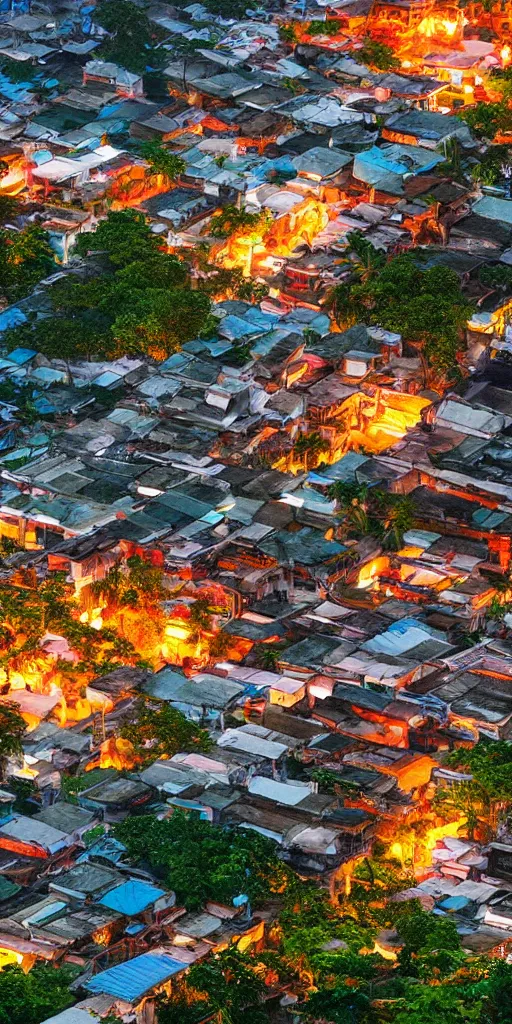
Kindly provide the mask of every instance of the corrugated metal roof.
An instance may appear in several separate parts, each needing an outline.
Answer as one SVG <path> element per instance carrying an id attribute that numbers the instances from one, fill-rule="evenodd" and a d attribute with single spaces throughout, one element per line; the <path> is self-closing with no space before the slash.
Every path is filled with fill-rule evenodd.
<path id="1" fill-rule="evenodd" d="M 146 882 L 136 879 L 130 879 L 106 893 L 99 901 L 101 905 L 127 916 L 132 916 L 140 913 L 166 893 L 164 891 Z"/>
<path id="2" fill-rule="evenodd" d="M 151 952 L 143 954 L 104 971 L 89 980 L 86 985 L 89 991 L 99 993 L 105 993 L 132 1003 L 137 1003 L 144 995 L 170 978 L 185 969 L 183 964 L 164 953 Z"/>

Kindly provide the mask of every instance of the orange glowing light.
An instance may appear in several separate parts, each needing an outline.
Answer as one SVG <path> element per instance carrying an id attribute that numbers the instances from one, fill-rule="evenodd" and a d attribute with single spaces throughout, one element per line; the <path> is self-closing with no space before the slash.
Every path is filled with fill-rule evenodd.
<path id="1" fill-rule="evenodd" d="M 454 35 L 457 30 L 457 21 L 444 20 L 442 23 L 444 29 L 447 35 L 450 36 Z"/>
<path id="2" fill-rule="evenodd" d="M 91 770 L 98 767 L 103 769 L 110 768 L 131 770 L 137 762 L 137 757 L 133 746 L 131 742 L 121 737 L 111 737 L 102 743 L 100 749 L 99 765 L 96 761 L 90 763 L 85 770 Z"/>
<path id="3" fill-rule="evenodd" d="M 500 52 L 500 57 L 503 67 L 509 64 L 512 56 L 512 52 L 511 47 L 506 43 L 502 48 Z"/>

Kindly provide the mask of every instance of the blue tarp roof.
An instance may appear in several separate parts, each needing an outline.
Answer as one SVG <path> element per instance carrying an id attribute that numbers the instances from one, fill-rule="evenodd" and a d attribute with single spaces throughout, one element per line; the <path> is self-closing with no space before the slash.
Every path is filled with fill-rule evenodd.
<path id="1" fill-rule="evenodd" d="M 105 894 L 98 902 L 103 906 L 127 916 L 133 916 L 141 913 L 158 899 L 166 892 L 147 882 L 136 879 L 130 879 Z"/>
<path id="2" fill-rule="evenodd" d="M 11 306 L 0 313 L 0 332 L 4 331 L 9 328 L 17 326 L 26 322 L 27 317 L 25 315 L 22 310 L 15 306 Z"/>
<path id="3" fill-rule="evenodd" d="M 186 969 L 186 965 L 165 954 L 152 952 L 140 955 L 130 960 L 112 967 L 90 979 L 85 986 L 90 992 L 96 993 L 107 994 L 127 1002 L 136 1003 L 142 999 L 144 995 L 176 974 Z"/>
<path id="4" fill-rule="evenodd" d="M 105 835 L 98 840 L 77 858 L 77 863 L 85 862 L 94 857 L 100 857 L 104 860 L 107 860 L 114 864 L 121 860 L 126 852 L 126 847 L 121 843 L 109 835 Z"/>
<path id="5" fill-rule="evenodd" d="M 446 911 L 458 911 L 464 909 L 470 901 L 467 897 L 454 895 L 447 898 L 440 903 L 439 907 Z"/>
<path id="6" fill-rule="evenodd" d="M 29 361 L 35 356 L 36 356 L 38 351 L 27 348 L 18 347 L 10 352 L 8 357 L 10 361 L 20 366 Z"/>

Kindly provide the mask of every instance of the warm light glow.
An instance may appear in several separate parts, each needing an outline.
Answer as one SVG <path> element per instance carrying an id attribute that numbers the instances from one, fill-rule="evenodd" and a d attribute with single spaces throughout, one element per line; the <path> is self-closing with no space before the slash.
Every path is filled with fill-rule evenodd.
<path id="1" fill-rule="evenodd" d="M 23 963 L 23 955 L 13 950 L 2 948 L 0 946 L 0 972 L 4 967 L 15 964 L 20 965 Z"/>
<path id="2" fill-rule="evenodd" d="M 428 829 L 425 841 L 425 845 L 427 850 L 431 851 L 435 849 L 437 842 L 447 837 L 458 837 L 460 830 L 463 829 L 466 823 L 466 817 L 462 817 L 452 822 Z"/>
<path id="3" fill-rule="evenodd" d="M 165 626 L 165 634 L 166 636 L 174 639 L 186 641 L 190 635 L 190 630 L 183 626 L 172 623 Z"/>
<path id="4" fill-rule="evenodd" d="M 457 30 L 457 21 L 444 20 L 442 23 L 444 29 L 447 35 L 450 36 L 454 35 Z"/>
<path id="5" fill-rule="evenodd" d="M 376 940 L 374 940 L 374 946 L 371 953 L 377 953 L 384 959 L 390 961 L 396 961 L 397 957 L 397 954 L 391 950 L 383 946 Z"/>
<path id="6" fill-rule="evenodd" d="M 85 770 L 88 771 L 98 767 L 102 769 L 110 768 L 131 770 L 137 762 L 137 757 L 133 746 L 131 742 L 121 737 L 110 737 L 101 744 L 100 750 L 99 763 L 97 761 L 91 762 L 87 765 Z"/>
<path id="7" fill-rule="evenodd" d="M 503 66 L 507 66 L 510 62 L 512 56 L 512 52 L 511 47 L 506 43 L 502 48 L 500 52 L 500 58 Z"/>

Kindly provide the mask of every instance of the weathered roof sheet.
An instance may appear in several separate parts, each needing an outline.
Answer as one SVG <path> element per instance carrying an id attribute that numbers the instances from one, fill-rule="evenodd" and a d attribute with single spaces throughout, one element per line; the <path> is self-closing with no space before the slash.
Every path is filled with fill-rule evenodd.
<path id="1" fill-rule="evenodd" d="M 133 916 L 142 912 L 165 894 L 165 890 L 160 889 L 150 883 L 134 878 L 132 878 L 106 893 L 99 901 L 101 905 L 127 916 Z"/>
<path id="2" fill-rule="evenodd" d="M 99 993 L 106 993 L 130 1003 L 137 1003 L 149 992 L 185 969 L 185 965 L 164 952 L 153 952 L 143 954 L 100 973 L 86 982 L 86 986 L 89 991 Z"/>

